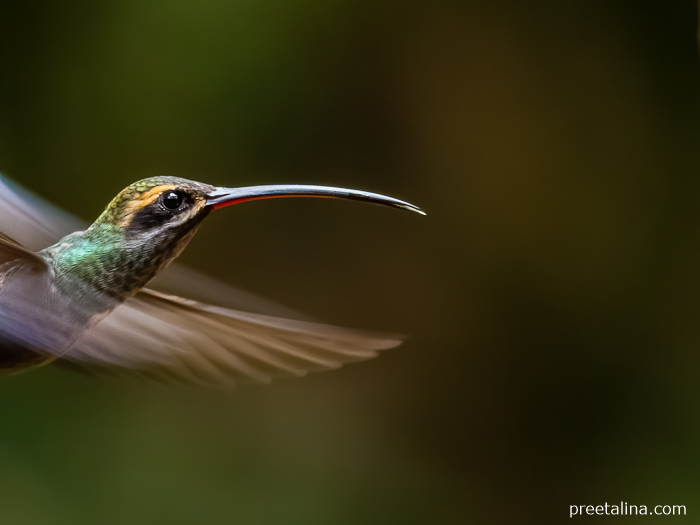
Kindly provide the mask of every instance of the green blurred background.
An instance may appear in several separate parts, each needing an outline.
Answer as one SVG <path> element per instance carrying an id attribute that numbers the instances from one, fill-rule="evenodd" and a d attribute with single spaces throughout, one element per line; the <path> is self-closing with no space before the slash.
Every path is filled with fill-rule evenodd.
<path id="1" fill-rule="evenodd" d="M 656 522 L 698 522 L 700 483 L 700 237 L 699 72 L 694 1 L 398 0 L 118 0 L 2 2 L 0 13 L 0 171 L 85 220 L 93 219 L 121 188 L 144 176 L 170 174 L 217 184 L 312 183 L 368 189 L 411 201 L 428 211 L 427 218 L 355 203 L 319 200 L 268 201 L 231 208 L 209 219 L 182 258 L 190 266 L 328 322 L 411 334 L 405 345 L 374 360 L 325 374 L 227 393 L 120 380 L 100 381 L 49 368 L 0 382 L 0 523 L 5 524 L 363 524 L 562 523 L 573 504 L 686 504 L 688 518 L 656 518 Z"/>

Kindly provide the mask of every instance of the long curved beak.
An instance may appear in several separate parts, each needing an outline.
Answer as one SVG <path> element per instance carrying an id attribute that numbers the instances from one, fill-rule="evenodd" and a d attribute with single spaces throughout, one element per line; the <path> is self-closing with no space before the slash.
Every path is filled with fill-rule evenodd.
<path id="1" fill-rule="evenodd" d="M 322 186 L 306 185 L 264 185 L 235 188 L 218 187 L 208 195 L 206 204 L 216 209 L 231 205 L 253 200 L 289 197 L 309 197 L 332 198 L 365 201 L 371 203 L 409 210 L 424 215 L 426 214 L 417 207 L 407 202 L 379 194 L 357 190 Z"/>

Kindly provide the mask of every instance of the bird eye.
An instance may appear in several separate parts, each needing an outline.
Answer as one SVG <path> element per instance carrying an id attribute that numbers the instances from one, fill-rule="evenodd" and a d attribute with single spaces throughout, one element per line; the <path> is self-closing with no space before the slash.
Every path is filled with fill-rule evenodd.
<path id="1" fill-rule="evenodd" d="M 181 206 L 183 202 L 183 198 L 182 194 L 172 191 L 171 191 L 164 194 L 162 200 L 163 204 L 167 209 L 172 210 L 176 210 Z"/>

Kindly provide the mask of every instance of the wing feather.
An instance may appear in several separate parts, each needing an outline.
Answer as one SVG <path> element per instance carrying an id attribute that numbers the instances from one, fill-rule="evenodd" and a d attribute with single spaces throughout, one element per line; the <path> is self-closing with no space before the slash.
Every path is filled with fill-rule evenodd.
<path id="1" fill-rule="evenodd" d="M 93 370 L 110 369 L 210 386 L 228 387 L 240 383 L 269 383 L 273 378 L 283 376 L 302 376 L 310 372 L 334 369 L 346 363 L 375 357 L 378 351 L 394 347 L 401 343 L 402 337 L 279 318 L 228 309 L 161 293 L 146 289 L 127 301 L 85 335 L 63 358 Z"/>

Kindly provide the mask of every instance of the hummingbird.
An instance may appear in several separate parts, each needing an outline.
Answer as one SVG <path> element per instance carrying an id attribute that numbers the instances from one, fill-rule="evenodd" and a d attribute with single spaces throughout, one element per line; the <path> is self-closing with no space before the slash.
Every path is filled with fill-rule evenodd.
<path id="1" fill-rule="evenodd" d="M 248 201 L 287 197 L 316 197 L 357 200 L 423 213 L 417 206 L 391 197 L 364 191 L 313 185 L 269 185 L 234 188 L 218 187 L 178 177 L 164 176 L 145 178 L 124 188 L 89 227 L 6 178 L 0 177 L 0 376 L 27 371 L 53 362 L 91 373 L 109 372 L 125 373 L 163 381 L 225 387 L 241 383 L 268 383 L 276 376 L 302 376 L 310 372 L 337 368 L 345 363 L 367 359 L 402 343 L 402 337 L 331 326 L 295 319 L 296 315 L 173 262 L 181 254 L 205 219 L 216 210 Z"/>

